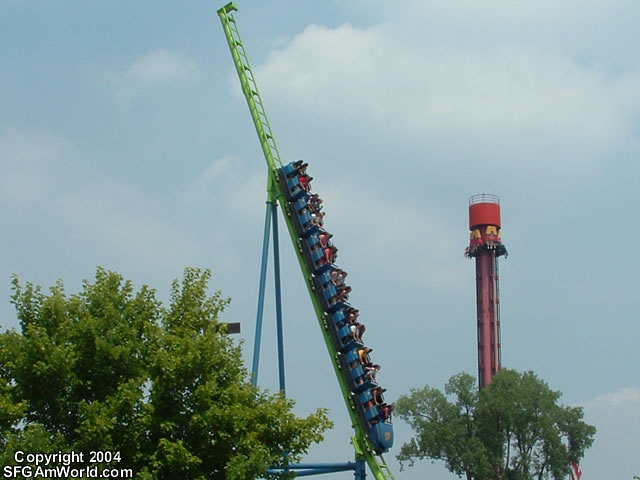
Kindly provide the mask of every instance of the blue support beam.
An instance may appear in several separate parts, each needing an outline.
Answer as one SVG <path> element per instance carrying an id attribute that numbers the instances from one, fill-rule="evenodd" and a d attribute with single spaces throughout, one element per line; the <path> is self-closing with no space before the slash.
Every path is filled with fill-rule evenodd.
<path id="1" fill-rule="evenodd" d="M 342 462 L 338 463 L 304 463 L 289 465 L 287 468 L 291 470 L 308 469 L 319 469 L 328 468 L 332 469 L 353 470 L 356 468 L 356 462 Z"/>
<path id="2" fill-rule="evenodd" d="M 267 473 L 273 474 L 277 474 L 292 470 L 295 471 L 296 477 L 318 475 L 353 470 L 357 473 L 360 467 L 364 473 L 364 465 L 361 465 L 361 462 L 349 462 L 345 463 L 328 463 L 324 464 L 320 463 L 312 463 L 288 465 L 286 469 L 278 468 L 273 468 L 268 470 Z"/>
<path id="3" fill-rule="evenodd" d="M 271 219 L 273 207 L 271 202 L 267 201 L 266 206 L 265 220 L 261 266 L 259 286 L 256 325 L 253 356 L 251 380 L 253 385 L 257 386 L 260 351 L 264 302 L 268 256 Z"/>
<path id="4" fill-rule="evenodd" d="M 298 472 L 296 472 L 296 477 L 310 476 L 317 475 L 321 475 L 331 473 L 335 473 L 345 471 L 344 469 L 320 469 L 316 470 L 306 470 Z M 351 470 L 349 469 L 345 469 L 348 470 Z"/>

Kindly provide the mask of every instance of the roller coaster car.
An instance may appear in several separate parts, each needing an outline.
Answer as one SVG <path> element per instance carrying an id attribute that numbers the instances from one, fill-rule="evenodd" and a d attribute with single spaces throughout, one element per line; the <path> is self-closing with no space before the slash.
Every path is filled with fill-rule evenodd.
<path id="1" fill-rule="evenodd" d="M 311 222 L 311 215 L 309 211 L 296 211 L 294 203 L 289 203 L 290 217 L 292 220 L 295 229 L 298 236 L 303 238 L 320 229 Z"/>
<path id="2" fill-rule="evenodd" d="M 340 309 L 334 312 L 333 312 L 328 315 L 331 325 L 334 325 L 336 329 L 345 325 L 347 320 L 347 317 L 344 309 Z"/>
<path id="3" fill-rule="evenodd" d="M 389 421 L 381 421 L 372 426 L 368 433 L 369 436 L 376 449 L 377 453 L 383 453 L 389 450 L 393 445 L 393 424 Z"/>
<path id="4" fill-rule="evenodd" d="M 327 312 L 334 312 L 349 306 L 347 302 L 339 299 L 338 290 L 330 281 L 325 283 L 326 276 L 328 272 L 324 272 L 320 275 L 314 276 L 313 280 L 316 290 L 324 311 Z"/>
<path id="5" fill-rule="evenodd" d="M 295 162 L 292 162 L 280 168 L 280 175 L 285 178 L 296 177 L 298 176 L 298 167 Z"/>
<path id="6" fill-rule="evenodd" d="M 359 393 L 365 390 L 377 387 L 377 383 L 374 382 L 366 375 L 363 367 L 359 361 L 356 348 L 340 355 L 341 364 L 347 384 L 352 392 Z"/>
<path id="7" fill-rule="evenodd" d="M 345 352 L 341 355 L 341 360 L 343 365 L 349 370 L 354 367 L 360 363 L 359 357 L 356 349 L 352 349 Z"/>
<path id="8" fill-rule="evenodd" d="M 295 200 L 305 195 L 309 189 L 308 183 L 313 179 L 297 169 L 298 168 L 297 162 L 293 162 L 280 168 L 278 178 L 284 193 L 287 200 Z M 306 178 L 306 187 L 305 189 L 300 180 L 302 177 Z"/>
<path id="9" fill-rule="evenodd" d="M 306 238 L 302 238 L 301 241 L 302 252 L 304 257 L 311 272 L 317 275 L 329 270 L 332 268 L 335 252 L 333 252 L 332 259 L 331 261 L 326 261 L 325 254 L 319 240 L 317 232 Z M 337 251 L 336 247 L 324 247 L 327 248 L 331 248 Z"/>
<path id="10" fill-rule="evenodd" d="M 322 246 L 320 242 L 318 233 L 317 231 L 302 239 L 302 243 L 308 254 L 309 253 L 318 250 L 322 253 Z"/>
<path id="11" fill-rule="evenodd" d="M 307 194 L 291 202 L 291 204 L 293 208 L 299 215 L 304 212 L 309 210 L 307 206 L 309 195 L 310 194 Z"/>
<path id="12" fill-rule="evenodd" d="M 357 350 L 364 347 L 363 343 L 355 340 L 346 321 L 346 316 L 344 311 L 344 307 L 343 307 L 333 312 L 330 312 L 327 316 L 327 325 L 337 351 L 344 353 L 350 350 Z"/>
<path id="13" fill-rule="evenodd" d="M 372 397 L 371 390 L 367 389 L 357 394 L 352 394 L 351 399 L 358 417 L 359 422 L 363 427 L 367 435 L 371 429 L 372 425 L 371 421 L 379 416 L 377 407 L 368 402 L 372 402 Z"/>
<path id="14" fill-rule="evenodd" d="M 311 272 L 317 274 L 316 270 L 317 266 L 316 265 L 319 261 L 324 259 L 324 254 L 323 250 L 320 245 L 316 234 L 309 237 L 300 239 L 302 250 L 303 256 Z"/>
<path id="15" fill-rule="evenodd" d="M 364 343 L 355 340 L 348 325 L 344 325 L 333 332 L 334 340 L 334 344 L 339 352 L 346 352 L 355 349 L 364 348 Z"/>
<path id="16" fill-rule="evenodd" d="M 332 265 L 330 268 L 315 277 L 316 286 L 320 289 L 326 289 L 331 287 L 329 286 L 334 286 L 331 280 L 331 272 L 338 269 Z"/>
<path id="17" fill-rule="evenodd" d="M 338 310 L 338 307 L 333 308 L 335 304 L 335 299 L 338 293 L 336 288 L 332 283 L 323 284 L 319 276 L 314 276 L 313 279 L 317 294 L 324 311 L 329 312 Z"/>
<path id="18" fill-rule="evenodd" d="M 294 227 L 298 236 L 303 238 L 315 233 L 319 235 L 326 234 L 328 239 L 332 236 L 316 223 L 312 222 L 312 215 L 311 211 L 307 206 L 307 201 L 309 197 L 309 194 L 305 192 L 305 194 L 298 198 L 289 202 L 288 203 L 288 207 L 289 215 L 293 221 Z"/>
<path id="19" fill-rule="evenodd" d="M 363 413 L 369 404 L 373 404 L 373 395 L 371 390 L 366 390 L 357 395 L 352 395 L 352 400 L 357 409 L 359 406 L 362 410 Z"/>
<path id="20" fill-rule="evenodd" d="M 288 165 L 279 169 L 279 181 L 286 198 L 289 201 L 295 200 L 305 195 L 306 191 L 301 184 L 297 175 L 286 175 L 285 170 L 290 165 Z"/>
<path id="21" fill-rule="evenodd" d="M 387 452 L 393 446 L 393 428 L 391 422 L 383 421 L 379 421 L 380 412 L 378 407 L 373 404 L 373 398 L 372 391 L 369 389 L 361 392 L 362 393 L 352 395 L 352 402 L 355 408 L 358 419 L 365 432 L 374 446 L 377 453 L 379 454 Z"/>
<path id="22" fill-rule="evenodd" d="M 299 197 L 292 201 L 292 203 L 296 210 L 300 213 L 307 210 L 311 213 L 319 213 L 322 209 L 322 201 L 317 194 L 313 194 L 306 192 L 305 194 Z"/>
<path id="23" fill-rule="evenodd" d="M 370 388 L 352 396 L 352 400 L 363 421 L 361 423 L 370 427 L 375 419 L 379 417 L 379 412 L 377 406 L 373 404 L 373 396 Z"/>

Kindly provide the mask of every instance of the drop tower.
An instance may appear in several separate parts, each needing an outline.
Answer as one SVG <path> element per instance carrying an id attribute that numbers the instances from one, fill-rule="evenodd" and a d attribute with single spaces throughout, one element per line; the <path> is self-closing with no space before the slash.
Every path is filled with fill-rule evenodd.
<path id="1" fill-rule="evenodd" d="M 487 194 L 480 194 L 469 197 L 469 218 L 470 240 L 469 244 L 465 251 L 466 257 L 475 259 L 476 267 L 477 329 L 478 371 L 479 387 L 482 388 L 489 383 L 501 365 L 498 257 L 507 255 L 507 251 L 501 240 L 501 217 L 499 196 Z"/>

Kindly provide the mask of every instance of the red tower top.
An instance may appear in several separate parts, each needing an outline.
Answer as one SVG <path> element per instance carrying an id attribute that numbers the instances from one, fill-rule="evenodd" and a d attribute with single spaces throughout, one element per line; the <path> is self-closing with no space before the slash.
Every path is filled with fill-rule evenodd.
<path id="1" fill-rule="evenodd" d="M 496 226 L 499 229 L 501 225 L 500 208 L 499 196 L 488 194 L 477 194 L 479 195 L 474 195 L 469 198 L 469 227 L 471 231 L 478 227 L 490 225 Z"/>
<path id="2" fill-rule="evenodd" d="M 501 240 L 501 222 L 500 201 L 498 196 L 489 194 L 472 195 L 469 199 L 469 228 L 471 232 L 469 244 L 465 251 L 466 257 L 475 257 L 483 251 L 488 250 L 494 250 L 496 256 L 506 256 L 507 252 Z"/>

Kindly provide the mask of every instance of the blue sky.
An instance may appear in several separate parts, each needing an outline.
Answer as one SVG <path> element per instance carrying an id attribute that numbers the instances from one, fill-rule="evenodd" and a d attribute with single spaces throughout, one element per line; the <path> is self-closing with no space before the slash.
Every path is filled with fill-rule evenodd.
<path id="1" fill-rule="evenodd" d="M 283 159 L 305 158 L 315 179 L 313 187 L 325 200 L 326 224 L 340 250 L 338 264 L 349 272 L 352 303 L 359 308 L 389 400 L 422 385 L 441 387 L 454 372 L 476 372 L 474 265 L 462 255 L 468 240 L 466 199 L 477 192 L 501 196 L 504 241 L 511 255 L 501 263 L 502 356 L 505 367 L 535 371 L 571 405 L 584 405 L 586 420 L 598 426 L 596 441 L 582 462 L 583 478 L 629 478 L 640 473 L 637 453 L 640 448 L 640 325 L 636 304 L 640 260 L 636 243 L 640 235 L 637 194 L 640 177 L 640 71 L 636 28 L 640 5 L 631 1 L 452 2 L 410 0 L 395 6 L 385 2 L 238 2 L 237 19 Z M 155 288 L 165 300 L 170 282 L 188 265 L 213 269 L 212 287 L 233 298 L 224 320 L 242 322 L 247 364 L 251 361 L 266 185 L 264 162 L 216 12 L 223 2 L 47 2 L 4 0 L 0 4 L 0 216 L 5 246 L 0 254 L 0 325 L 17 326 L 9 300 L 11 273 L 47 287 L 61 277 L 71 293 L 101 265 Z M 315 447 L 308 460 L 335 461 L 351 459 L 348 420 L 290 244 L 281 243 L 288 392 L 302 414 L 327 406 L 336 425 L 323 445 Z M 411 432 L 396 420 L 396 449 L 387 456 L 399 478 L 454 479 L 441 465 L 423 463 L 399 473 L 393 457 Z M 268 298 L 260 384 L 277 389 L 273 307 Z"/>

